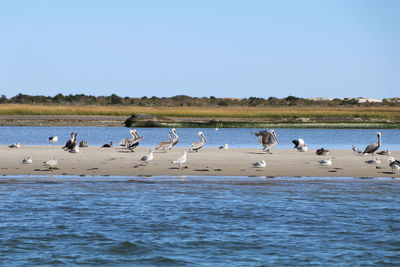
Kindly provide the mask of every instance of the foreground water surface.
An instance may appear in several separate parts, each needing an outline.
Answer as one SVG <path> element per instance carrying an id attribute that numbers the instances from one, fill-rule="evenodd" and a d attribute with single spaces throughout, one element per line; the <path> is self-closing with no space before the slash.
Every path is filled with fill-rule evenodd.
<path id="1" fill-rule="evenodd" d="M 273 179 L 216 177 L 124 178 L 101 177 L 79 178 L 46 177 L 42 178 L 26 177 L 4 177 L 0 179 L 0 265 L 104 265 L 157 266 L 161 265 L 180 266 L 191 265 L 211 266 L 332 265 L 394 266 L 400 264 L 400 200 L 399 196 L 400 182 L 395 179 L 378 179 L 364 180 L 348 178 L 277 178 Z"/>
<path id="2" fill-rule="evenodd" d="M 292 139 L 303 138 L 312 150 L 323 147 L 329 149 L 350 149 L 355 145 L 363 149 L 369 144 L 377 142 L 376 131 L 382 132 L 382 145 L 381 149 L 400 150 L 399 133 L 400 135 L 400 129 L 275 129 L 279 140 L 278 144 L 275 148 L 293 148 Z M 78 141 L 83 140 L 88 141 L 89 145 L 99 146 L 112 141 L 117 145 L 124 138 L 129 137 L 129 128 L 121 127 L 14 127 L 4 126 L 0 128 L 0 144 L 5 145 L 9 145 L 13 143 L 19 142 L 23 145 L 48 145 L 48 137 L 58 135 L 59 139 L 58 145 L 63 145 L 70 138 L 70 132 L 78 132 Z M 261 129 L 241 128 L 221 128 L 217 130 L 208 128 L 204 129 L 200 128 L 178 128 L 177 131 L 180 137 L 179 147 L 190 147 L 193 142 L 200 140 L 197 134 L 200 130 L 204 132 L 208 141 L 205 147 L 217 147 L 226 143 L 233 147 L 239 148 L 242 147 L 261 147 L 256 137 L 252 133 Z M 141 146 L 156 146 L 159 142 L 168 140 L 168 131 L 171 129 L 163 128 L 136 128 L 140 135 L 144 137 Z"/>

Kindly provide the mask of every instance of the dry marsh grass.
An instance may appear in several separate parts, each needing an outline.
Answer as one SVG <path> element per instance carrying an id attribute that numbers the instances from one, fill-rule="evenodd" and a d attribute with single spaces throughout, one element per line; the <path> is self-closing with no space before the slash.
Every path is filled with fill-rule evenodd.
<path id="1" fill-rule="evenodd" d="M 390 120 L 395 119 L 400 119 L 400 107 L 336 107 L 332 108 L 306 107 L 257 107 L 253 108 L 247 107 L 155 107 L 125 106 L 47 106 L 16 104 L 0 104 L 0 115 L 84 115 L 88 116 L 92 115 L 115 116 L 129 116 L 136 113 L 143 113 L 157 116 L 191 118 L 274 118 L 307 117 L 352 117 L 367 118 L 386 119 Z"/>

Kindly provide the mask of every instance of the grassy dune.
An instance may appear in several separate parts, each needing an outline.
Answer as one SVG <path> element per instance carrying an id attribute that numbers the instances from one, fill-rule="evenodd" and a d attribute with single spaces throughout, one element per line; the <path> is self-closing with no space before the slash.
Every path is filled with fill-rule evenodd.
<path id="1" fill-rule="evenodd" d="M 400 107 L 353 107 L 349 108 L 345 107 L 324 108 L 314 107 L 259 107 L 255 108 L 243 107 L 211 107 L 207 108 L 195 107 L 150 107 L 128 106 L 45 106 L 17 104 L 0 104 L 0 115 L 84 115 L 88 116 L 92 115 L 115 116 L 129 116 L 135 113 L 143 113 L 158 116 L 185 118 L 287 118 L 311 117 L 318 118 L 331 117 L 348 118 L 367 118 L 385 120 L 400 121 Z"/>

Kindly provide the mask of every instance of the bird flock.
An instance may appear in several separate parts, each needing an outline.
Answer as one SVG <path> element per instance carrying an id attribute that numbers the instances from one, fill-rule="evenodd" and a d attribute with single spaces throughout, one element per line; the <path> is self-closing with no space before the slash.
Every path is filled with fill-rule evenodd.
<path id="1" fill-rule="evenodd" d="M 150 149 L 148 153 L 140 158 L 139 162 L 147 166 L 150 162 L 154 160 L 154 152 L 161 152 L 166 153 L 179 143 L 180 138 L 175 127 L 168 132 L 168 140 L 160 142 L 155 147 Z M 274 130 L 263 130 L 252 133 L 257 137 L 259 142 L 262 146 L 262 150 L 268 154 L 272 154 L 272 148 L 278 143 L 278 139 Z M 200 140 L 193 142 L 190 148 L 184 151 L 181 156 L 174 160 L 169 161 L 174 164 L 177 164 L 180 170 L 187 161 L 187 156 L 188 152 L 198 152 L 207 144 L 207 139 L 204 133 L 200 131 L 198 134 Z M 367 145 L 363 151 L 357 147 L 353 146 L 352 150 L 357 155 L 385 155 L 390 156 L 390 150 L 378 151 L 382 144 L 382 135 L 379 131 L 377 134 L 377 142 Z M 143 138 L 136 129 L 129 129 L 130 137 L 122 139 L 119 143 L 120 147 L 132 152 L 138 147 Z M 78 133 L 72 132 L 70 137 L 62 148 L 69 153 L 80 153 L 79 148 L 84 148 L 89 146 L 87 140 L 82 140 L 78 143 L 77 137 Z M 302 138 L 291 140 L 294 145 L 293 149 L 299 152 L 308 152 L 308 146 Z M 388 161 L 393 173 L 399 174 L 400 170 L 400 161 L 392 157 L 388 157 Z M 57 166 L 58 162 L 55 157 L 50 159 L 42 164 L 52 170 Z M 259 160 L 261 161 L 251 162 L 251 167 L 258 168 L 265 168 L 267 165 L 266 159 Z M 333 166 L 332 158 L 326 158 L 318 161 L 321 166 Z M 383 161 L 377 157 L 372 159 L 366 160 L 364 162 L 371 165 L 380 165 Z M 325 156 L 329 155 L 330 151 L 322 147 L 314 152 L 319 156 Z M 52 136 L 48 138 L 48 142 L 53 145 L 57 143 L 59 139 L 58 136 Z M 33 160 L 32 157 L 27 157 L 22 160 L 22 164 L 32 164 Z M 113 148 L 113 141 L 111 141 L 101 146 L 101 148 Z M 9 148 L 16 149 L 21 147 L 21 143 L 16 143 L 8 146 Z M 217 148 L 224 150 L 229 150 L 229 144 L 224 144 Z"/>

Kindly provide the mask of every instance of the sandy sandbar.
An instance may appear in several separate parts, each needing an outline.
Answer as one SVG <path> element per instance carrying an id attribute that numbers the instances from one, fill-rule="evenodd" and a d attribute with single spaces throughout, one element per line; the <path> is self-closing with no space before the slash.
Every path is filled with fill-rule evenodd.
<path id="1" fill-rule="evenodd" d="M 79 153 L 74 154 L 62 150 L 60 146 L 23 146 L 17 150 L 0 145 L 0 175 L 83 175 L 138 176 L 142 175 L 161 176 L 257 176 L 274 177 L 283 176 L 296 177 L 300 176 L 305 177 L 400 177 L 399 173 L 394 174 L 389 166 L 388 156 L 356 156 L 351 150 L 332 150 L 328 156 L 317 156 L 314 151 L 302 152 L 285 149 L 274 149 L 272 154 L 267 154 L 259 149 L 251 148 L 237 148 L 226 150 L 221 150 L 217 148 L 204 148 L 198 152 L 188 153 L 186 162 L 181 170 L 171 161 L 179 157 L 185 149 L 181 148 L 175 148 L 167 152 L 154 152 L 154 160 L 147 165 L 141 163 L 139 159 L 149 151 L 150 147 L 138 147 L 134 153 L 122 148 L 117 147 L 111 148 L 105 148 L 95 147 L 81 148 Z M 58 166 L 52 171 L 42 163 L 53 157 L 57 158 Z M 254 168 L 250 163 L 266 159 L 267 167 L 263 168 Z M 372 165 L 364 162 L 375 157 L 379 157 L 383 162 L 379 165 Z M 320 166 L 319 161 L 326 158 L 332 158 L 333 166 Z M 22 159 L 29 156 L 33 158 L 33 164 L 21 164 Z M 400 151 L 392 151 L 391 155 L 396 158 L 400 158 Z"/>

